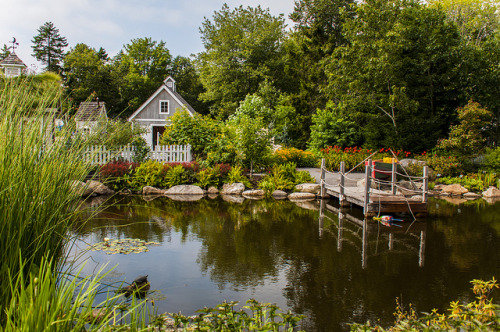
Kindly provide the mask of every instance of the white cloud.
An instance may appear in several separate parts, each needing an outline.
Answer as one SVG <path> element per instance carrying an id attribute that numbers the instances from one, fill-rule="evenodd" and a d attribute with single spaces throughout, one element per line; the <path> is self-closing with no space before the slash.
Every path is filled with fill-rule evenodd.
<path id="1" fill-rule="evenodd" d="M 151 37 L 155 40 L 164 40 L 174 56 L 180 54 L 185 56 L 202 51 L 199 29 L 204 17 L 210 18 L 214 11 L 220 10 L 225 1 L 231 8 L 241 5 L 255 7 L 260 4 L 264 8 L 269 8 L 273 15 L 284 13 L 286 18 L 293 9 L 294 0 L 188 0 L 184 1 L 162 0 L 2 0 L 0 7 L 0 46 L 7 43 L 15 36 L 20 44 L 16 54 L 28 65 L 37 62 L 31 56 L 31 40 L 37 33 L 37 29 L 47 21 L 51 21 L 60 31 L 61 35 L 66 37 L 71 47 L 81 42 L 96 48 L 104 47 L 110 54 L 114 54 L 133 38 Z"/>

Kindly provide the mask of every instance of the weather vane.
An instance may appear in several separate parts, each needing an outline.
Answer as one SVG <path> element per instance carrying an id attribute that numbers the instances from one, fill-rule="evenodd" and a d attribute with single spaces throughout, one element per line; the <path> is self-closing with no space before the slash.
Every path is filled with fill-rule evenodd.
<path id="1" fill-rule="evenodd" d="M 16 53 L 15 52 L 16 47 L 20 44 L 16 42 L 16 38 L 14 37 L 13 36 L 13 41 L 11 42 L 12 46 L 8 47 L 12 49 L 12 53 Z"/>

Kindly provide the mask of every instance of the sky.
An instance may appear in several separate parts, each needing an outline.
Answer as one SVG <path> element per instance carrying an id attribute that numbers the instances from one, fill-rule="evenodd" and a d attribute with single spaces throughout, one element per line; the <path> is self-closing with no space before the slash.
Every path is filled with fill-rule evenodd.
<path id="1" fill-rule="evenodd" d="M 268 8 L 273 15 L 284 14 L 286 19 L 293 9 L 295 0 L 229 0 L 223 1 L 213 0 L 50 0 L 0 0 L 0 47 L 12 41 L 14 36 L 19 44 L 16 53 L 29 68 L 39 71 L 43 68 L 32 56 L 32 40 L 40 26 L 49 21 L 59 30 L 61 36 L 66 37 L 69 45 L 66 51 L 80 42 L 96 49 L 103 47 L 110 56 L 114 55 L 134 38 L 149 37 L 157 41 L 163 40 L 173 57 L 178 55 L 187 56 L 203 51 L 199 29 L 205 17 L 211 19 L 214 12 L 220 10 L 225 2 L 232 8 L 240 6 L 238 5 Z M 287 20 L 289 27 L 291 22 Z"/>

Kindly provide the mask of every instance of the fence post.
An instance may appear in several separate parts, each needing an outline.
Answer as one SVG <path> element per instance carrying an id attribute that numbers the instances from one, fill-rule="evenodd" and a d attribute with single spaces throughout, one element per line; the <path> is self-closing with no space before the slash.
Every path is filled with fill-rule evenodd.
<path id="1" fill-rule="evenodd" d="M 325 167 L 325 160 L 324 157 L 321 161 L 321 166 L 320 185 L 320 195 L 322 198 L 326 196 L 325 180 L 326 176 Z"/>
<path id="2" fill-rule="evenodd" d="M 422 202 L 426 203 L 427 202 L 428 186 L 428 166 L 424 166 L 423 169 L 423 185 L 422 192 L 423 190 L 422 197 Z"/>
<path id="3" fill-rule="evenodd" d="M 366 216 L 368 214 L 369 196 L 370 186 L 371 186 L 370 182 L 370 178 L 372 162 L 369 158 L 365 164 L 365 188 L 364 199 L 363 214 Z"/>
<path id="4" fill-rule="evenodd" d="M 396 179 L 397 179 L 396 175 L 396 171 L 397 165 L 395 161 L 395 158 L 392 158 L 392 166 L 391 183 L 391 191 L 393 195 L 396 195 L 397 190 L 396 183 Z"/>
<path id="5" fill-rule="evenodd" d="M 345 205 L 345 163 L 346 162 L 342 161 L 340 163 L 340 187 L 339 202 L 341 207 Z"/>

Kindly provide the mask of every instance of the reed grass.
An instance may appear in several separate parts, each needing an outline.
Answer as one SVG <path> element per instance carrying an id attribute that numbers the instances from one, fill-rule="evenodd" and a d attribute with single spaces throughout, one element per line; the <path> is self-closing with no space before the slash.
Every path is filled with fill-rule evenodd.
<path id="1" fill-rule="evenodd" d="M 74 139 L 70 120 L 62 131 L 54 132 L 55 113 L 47 111 L 58 106 L 63 95 L 60 84 L 29 77 L 19 79 L 0 79 L 0 253 L 2 263 L 0 269 L 0 330 L 59 331 L 78 330 L 83 321 L 74 318 L 82 316 L 82 302 L 87 309 L 92 303 L 99 277 L 84 283 L 56 281 L 63 261 L 62 253 L 70 230 L 75 220 L 75 204 L 80 198 L 73 182 L 83 180 L 92 166 L 82 163 L 80 156 L 86 147 L 84 142 Z M 110 297 L 108 305 L 112 304 L 114 297 Z"/>

